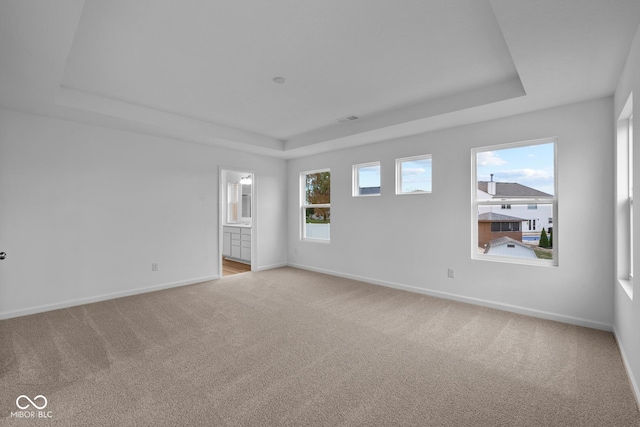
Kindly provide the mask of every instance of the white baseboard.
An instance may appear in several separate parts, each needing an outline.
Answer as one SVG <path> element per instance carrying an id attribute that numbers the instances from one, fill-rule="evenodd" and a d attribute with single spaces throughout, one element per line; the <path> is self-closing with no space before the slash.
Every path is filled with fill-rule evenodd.
<path id="1" fill-rule="evenodd" d="M 273 269 L 278 268 L 285 267 L 289 265 L 288 263 L 284 262 L 285 263 L 281 263 L 263 266 L 256 267 L 253 271 L 261 271 Z"/>
<path id="2" fill-rule="evenodd" d="M 150 292 L 176 287 L 189 285 L 218 279 L 219 275 L 215 275 L 168 283 L 141 288 L 100 295 L 44 305 L 0 313 L 0 320 L 44 312 L 71 307 L 79 305 L 91 303 Z"/>
<path id="3" fill-rule="evenodd" d="M 486 300 L 454 294 L 407 285 L 360 276 L 342 273 L 293 263 L 287 264 L 292 267 L 360 281 L 378 285 L 422 294 L 486 307 L 549 320 L 611 332 L 613 329 L 611 325 L 605 323 L 538 310 Z"/>
<path id="4" fill-rule="evenodd" d="M 640 411 L 640 389 L 636 380 L 634 374 L 630 365 L 623 346 L 621 342 L 618 337 L 618 334 L 614 325 L 613 331 L 614 337 L 620 352 L 625 368 L 635 396 L 637 405 Z"/>

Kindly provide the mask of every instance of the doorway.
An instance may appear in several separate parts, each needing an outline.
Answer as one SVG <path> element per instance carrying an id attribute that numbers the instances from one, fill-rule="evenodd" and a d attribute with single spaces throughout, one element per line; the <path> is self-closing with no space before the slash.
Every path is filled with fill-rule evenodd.
<path id="1" fill-rule="evenodd" d="M 251 271 L 255 249 L 253 241 L 255 218 L 255 196 L 255 174 L 250 171 L 231 169 L 221 169 L 220 178 L 220 229 L 221 241 L 219 269 L 222 277 L 226 276 Z"/>

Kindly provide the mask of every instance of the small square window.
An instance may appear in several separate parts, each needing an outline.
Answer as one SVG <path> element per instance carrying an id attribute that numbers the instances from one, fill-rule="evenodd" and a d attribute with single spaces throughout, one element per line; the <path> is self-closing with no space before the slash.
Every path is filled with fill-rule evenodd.
<path id="1" fill-rule="evenodd" d="M 432 155 L 423 155 L 419 156 L 396 159 L 396 194 L 420 194 L 432 192 Z"/>
<path id="2" fill-rule="evenodd" d="M 359 164 L 353 166 L 353 191 L 352 195 L 355 197 L 362 196 L 376 196 L 380 195 L 381 189 L 380 162 L 373 162 L 371 163 Z"/>

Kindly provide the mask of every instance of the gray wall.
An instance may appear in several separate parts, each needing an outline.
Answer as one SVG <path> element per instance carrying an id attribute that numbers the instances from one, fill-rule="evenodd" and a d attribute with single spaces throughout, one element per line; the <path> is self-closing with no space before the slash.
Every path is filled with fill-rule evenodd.
<path id="1" fill-rule="evenodd" d="M 607 98 L 468 126 L 459 127 L 381 143 L 293 160 L 288 165 L 289 204 L 288 209 L 289 263 L 296 266 L 420 292 L 449 297 L 534 315 L 610 330 L 613 320 L 613 291 L 611 285 L 613 274 L 613 169 L 612 98 Z M 557 150 L 559 211 L 553 237 L 559 251 L 559 267 L 530 266 L 471 259 L 471 148 L 554 136 L 558 138 Z M 330 167 L 332 176 L 331 244 L 316 244 L 299 241 L 299 172 Z M 433 194 L 397 197 L 394 193 L 394 167 L 396 158 L 422 154 L 433 154 Z M 356 198 L 351 197 L 351 173 L 353 164 L 380 160 L 382 169 L 382 193 L 380 197 Z M 447 278 L 447 268 L 455 268 L 455 279 Z"/>
<path id="2" fill-rule="evenodd" d="M 0 265 L 0 318 L 8 317 L 143 291 L 217 278 L 219 258 L 218 228 L 219 206 L 219 167 L 225 167 L 256 171 L 257 190 L 256 257 L 253 268 L 260 269 L 286 264 L 286 210 L 285 161 L 260 156 L 14 112 L 0 110 L 0 249 L 9 255 Z M 151 263 L 158 263 L 159 271 L 151 272 Z"/>

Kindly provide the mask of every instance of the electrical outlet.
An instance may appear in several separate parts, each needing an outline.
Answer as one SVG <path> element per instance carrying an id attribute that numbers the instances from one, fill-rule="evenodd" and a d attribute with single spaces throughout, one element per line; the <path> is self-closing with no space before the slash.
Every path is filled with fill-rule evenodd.
<path id="1" fill-rule="evenodd" d="M 448 268 L 448 277 L 450 278 L 454 278 L 455 276 L 455 270 L 452 268 Z"/>
<path id="2" fill-rule="evenodd" d="M 151 268 L 152 271 L 154 272 L 158 271 L 158 264 L 156 263 L 152 263 Z"/>

